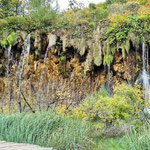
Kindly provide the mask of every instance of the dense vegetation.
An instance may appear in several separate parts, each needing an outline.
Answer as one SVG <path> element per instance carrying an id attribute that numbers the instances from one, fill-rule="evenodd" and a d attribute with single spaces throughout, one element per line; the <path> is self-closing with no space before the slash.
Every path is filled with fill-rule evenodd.
<path id="1" fill-rule="evenodd" d="M 88 48 L 89 54 L 87 58 L 85 70 L 88 71 L 90 66 L 93 60 L 96 66 L 104 65 L 109 64 L 114 60 L 113 56 L 120 48 L 124 59 L 130 49 L 130 41 L 134 46 L 138 46 L 141 42 L 143 37 L 145 37 L 146 41 L 149 42 L 149 13 L 149 5 L 147 1 L 113 1 L 109 1 L 95 5 L 90 3 L 89 8 L 82 9 L 78 7 L 72 10 L 68 10 L 62 13 L 57 13 L 57 8 L 53 8 L 49 5 L 45 6 L 44 1 L 34 2 L 34 0 L 29 1 L 31 2 L 25 4 L 24 8 L 28 10 L 28 13 L 22 14 L 22 11 L 15 16 L 12 14 L 8 14 L 4 17 L 2 16 L 0 20 L 0 32 L 9 31 L 9 33 L 20 30 L 24 30 L 30 32 L 39 29 L 44 29 L 57 34 L 58 29 L 60 31 L 59 36 L 61 36 L 63 41 L 63 48 L 64 52 L 68 46 L 72 46 L 78 49 L 79 53 L 83 56 Z M 9 10 L 15 10 L 19 2 L 15 2 L 17 3 L 10 4 Z M 3 6 L 5 11 L 5 5 L 1 2 Z M 79 45 L 78 40 L 82 41 Z M 3 35 L 0 39 L 4 39 Z M 51 2 L 49 0 L 48 4 Z M 74 31 L 71 30 L 74 29 Z"/>
<path id="2" fill-rule="evenodd" d="M 150 29 L 149 25 L 150 21 L 150 5 L 148 0 L 107 0 L 103 3 L 96 4 L 90 3 L 88 9 L 74 0 L 70 0 L 69 9 L 63 12 L 59 12 L 59 7 L 57 1 L 47 0 L 31 0 L 27 1 L 13 0 L 0 0 L 0 102 L 0 133 L 0 138 L 7 141 L 31 143 L 61 149 L 119 149 L 128 150 L 132 149 L 139 150 L 149 149 L 149 132 L 149 115 L 144 112 L 144 109 L 148 107 L 149 93 L 147 98 L 145 98 L 145 90 L 142 85 L 134 84 L 140 74 L 142 67 L 148 71 L 150 68 L 149 61 Z M 142 53 L 146 48 L 146 53 L 143 60 Z"/>

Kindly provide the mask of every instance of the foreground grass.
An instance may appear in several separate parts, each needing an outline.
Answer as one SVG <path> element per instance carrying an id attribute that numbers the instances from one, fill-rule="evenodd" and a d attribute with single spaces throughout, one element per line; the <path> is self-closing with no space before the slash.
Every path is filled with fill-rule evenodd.
<path id="1" fill-rule="evenodd" d="M 38 112 L 34 114 L 28 113 L 24 114 L 2 115 L 0 117 L 0 140 L 4 140 L 12 142 L 25 143 L 34 144 L 47 147 L 51 147 L 62 150 L 78 150 L 76 149 L 83 150 L 121 150 L 150 150 L 150 126 L 148 125 L 144 126 L 138 131 L 133 128 L 130 133 L 122 137 L 112 138 L 105 138 L 101 136 L 93 137 L 94 133 L 92 129 L 92 124 L 87 122 L 81 121 L 82 120 L 68 118 L 64 116 L 58 115 L 52 112 L 44 112 L 42 113 Z"/>
<path id="2" fill-rule="evenodd" d="M 136 131 L 135 127 L 131 128 L 131 132 L 130 133 L 123 136 L 124 137 L 110 138 L 102 138 L 98 140 L 96 146 L 94 150 L 150 150 L 150 125 L 142 125 L 144 126 L 137 130 Z"/>
<path id="3" fill-rule="evenodd" d="M 28 114 L 30 113 L 25 114 L 5 115 L 0 116 L 0 135 L 3 141 L 4 140 L 14 142 L 23 143 L 27 143 L 39 145 L 41 146 L 52 147 L 63 150 L 84 149 L 90 149 L 89 145 L 91 145 L 90 139 L 88 134 L 90 133 L 90 129 L 88 123 L 81 122 L 80 120 L 75 120 L 62 116 L 56 114 L 51 112 L 44 112 L 42 113 L 38 112 L 34 114 Z"/>

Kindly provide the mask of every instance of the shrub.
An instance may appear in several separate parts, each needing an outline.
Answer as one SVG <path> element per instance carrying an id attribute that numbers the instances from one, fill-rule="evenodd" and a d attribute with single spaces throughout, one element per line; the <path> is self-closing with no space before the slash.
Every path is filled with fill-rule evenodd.
<path id="1" fill-rule="evenodd" d="M 12 45 L 16 40 L 16 34 L 17 33 L 13 32 L 7 36 L 8 37 L 4 39 L 1 43 L 2 47 L 4 47 L 4 48 L 9 45 Z"/>
<path id="2" fill-rule="evenodd" d="M 114 92 L 113 96 L 107 96 L 101 95 L 101 92 L 97 92 L 99 93 L 95 96 L 96 95 L 91 95 L 81 104 L 73 110 L 73 116 L 85 118 L 83 119 L 93 119 L 97 117 L 99 118 L 99 120 L 106 124 L 110 124 L 123 122 L 127 122 L 131 121 L 140 117 L 140 113 L 143 107 L 143 100 L 142 98 L 143 94 L 138 87 L 132 87 L 131 85 L 123 84 L 114 88 Z"/>
<path id="3" fill-rule="evenodd" d="M 144 5 L 149 1 L 147 0 L 128 0 L 126 1 L 133 2 L 137 2 L 141 4 L 139 5 Z"/>
<path id="4" fill-rule="evenodd" d="M 125 3 L 127 1 L 125 0 L 107 0 L 105 1 L 109 4 L 116 3 Z"/>

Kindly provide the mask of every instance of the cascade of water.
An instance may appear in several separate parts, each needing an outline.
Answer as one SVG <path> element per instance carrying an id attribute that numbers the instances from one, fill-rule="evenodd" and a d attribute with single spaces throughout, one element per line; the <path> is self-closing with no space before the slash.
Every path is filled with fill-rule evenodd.
<path id="1" fill-rule="evenodd" d="M 8 48 L 7 47 L 8 56 L 8 60 L 7 69 L 7 73 L 8 87 L 8 91 L 9 105 L 9 113 L 10 111 L 11 107 L 10 109 L 11 105 L 11 95 L 10 82 L 10 74 L 9 76 L 10 68 L 9 66 L 10 64 L 11 50 L 12 48 L 10 44 Z"/>
<path id="2" fill-rule="evenodd" d="M 48 54 L 49 46 L 48 46 L 46 50 L 46 52 L 44 58 L 43 66 L 42 71 L 40 77 L 40 79 L 38 89 L 36 98 L 37 104 L 39 102 L 40 94 L 41 96 L 40 92 L 41 90 L 39 89 L 42 89 L 42 84 L 45 73 L 45 65 Z M 40 106 L 39 104 L 39 108 L 40 110 Z"/>
<path id="3" fill-rule="evenodd" d="M 127 63 L 127 79 L 128 83 L 131 81 L 128 80 L 129 74 L 129 56 L 127 56 L 127 61 L 126 59 Z"/>
<path id="4" fill-rule="evenodd" d="M 147 59 L 146 57 L 147 63 L 146 61 L 147 65 L 146 63 L 147 67 L 146 65 L 147 68 L 147 72 L 149 72 L 149 51 L 147 49 Z"/>
<path id="5" fill-rule="evenodd" d="M 26 45 L 27 55 L 29 55 L 30 51 L 30 44 L 31 34 L 28 34 Z"/>
<path id="6" fill-rule="evenodd" d="M 7 76 L 9 73 L 9 68 L 10 70 L 9 66 L 9 62 L 11 53 L 11 48 L 12 48 L 10 44 L 8 48 L 7 47 L 8 55 L 8 59 L 7 72 Z"/>
<path id="7" fill-rule="evenodd" d="M 143 70 L 146 69 L 146 64 L 145 66 L 146 62 L 146 50 L 145 43 L 143 41 L 142 48 L 142 53 L 143 65 Z"/>
<path id="8" fill-rule="evenodd" d="M 145 89 L 145 93 L 144 97 L 146 101 L 146 103 L 148 103 L 149 105 L 150 100 L 150 96 L 149 98 L 150 92 L 150 76 L 147 70 L 148 66 L 148 51 L 145 46 L 145 44 L 143 41 L 142 48 L 142 53 L 143 65 L 142 72 L 139 79 L 138 78 L 137 82 L 141 82 L 144 89 Z M 145 107 L 144 110 L 144 112 L 150 114 L 150 109 L 149 107 Z"/>
<path id="9" fill-rule="evenodd" d="M 149 84 L 150 77 L 147 71 L 147 65 L 146 67 L 148 60 L 146 59 L 148 59 L 147 55 L 147 51 L 148 51 L 145 46 L 145 45 L 144 41 L 142 47 L 142 52 L 143 66 L 142 73 L 141 77 L 143 82 L 143 86 L 147 93 L 150 89 L 150 82 Z"/>
<path id="10" fill-rule="evenodd" d="M 28 62 L 30 50 L 30 36 L 32 35 L 28 34 L 28 36 L 26 40 L 25 41 L 25 42 L 22 53 L 22 57 L 23 57 L 22 61 L 20 60 L 18 71 L 20 67 L 21 69 L 21 70 L 19 74 L 19 83 L 18 81 L 19 87 L 19 104 L 18 102 L 19 106 L 19 111 L 21 112 L 22 111 L 21 106 L 21 94 L 22 82 L 22 78 L 24 71 L 24 70 L 26 59 L 27 57 L 27 64 L 28 66 Z"/>
<path id="11" fill-rule="evenodd" d="M 29 63 L 29 59 L 30 49 L 30 44 L 31 34 L 28 34 L 28 36 L 26 42 L 26 49 L 27 53 L 26 51 L 27 63 L 27 67 Z"/>
<path id="12" fill-rule="evenodd" d="M 137 57 L 138 59 L 138 48 L 139 47 L 135 46 L 136 56 L 135 54 L 136 64 L 136 68 L 138 68 L 138 62 L 137 64 L 138 60 Z"/>
<path id="13" fill-rule="evenodd" d="M 110 62 L 108 65 L 108 81 L 109 87 L 111 82 L 111 78 L 110 67 Z"/>
<path id="14" fill-rule="evenodd" d="M 44 58 L 44 63 L 43 64 L 44 68 L 43 66 L 42 71 L 40 77 L 40 84 L 43 80 L 43 77 L 45 73 L 45 65 L 48 54 L 48 52 L 49 48 L 47 46 L 46 52 Z"/>
<path id="15" fill-rule="evenodd" d="M 12 46 L 10 45 L 9 44 L 8 51 L 8 58 L 10 58 L 11 50 Z"/>

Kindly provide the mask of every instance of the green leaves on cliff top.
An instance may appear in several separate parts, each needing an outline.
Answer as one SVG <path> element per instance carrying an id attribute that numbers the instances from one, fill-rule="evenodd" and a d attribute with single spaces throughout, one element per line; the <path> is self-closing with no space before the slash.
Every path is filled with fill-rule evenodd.
<path id="1" fill-rule="evenodd" d="M 16 34 L 17 33 L 13 32 L 7 36 L 1 43 L 1 46 L 4 48 L 9 45 L 12 45 L 16 40 Z"/>

